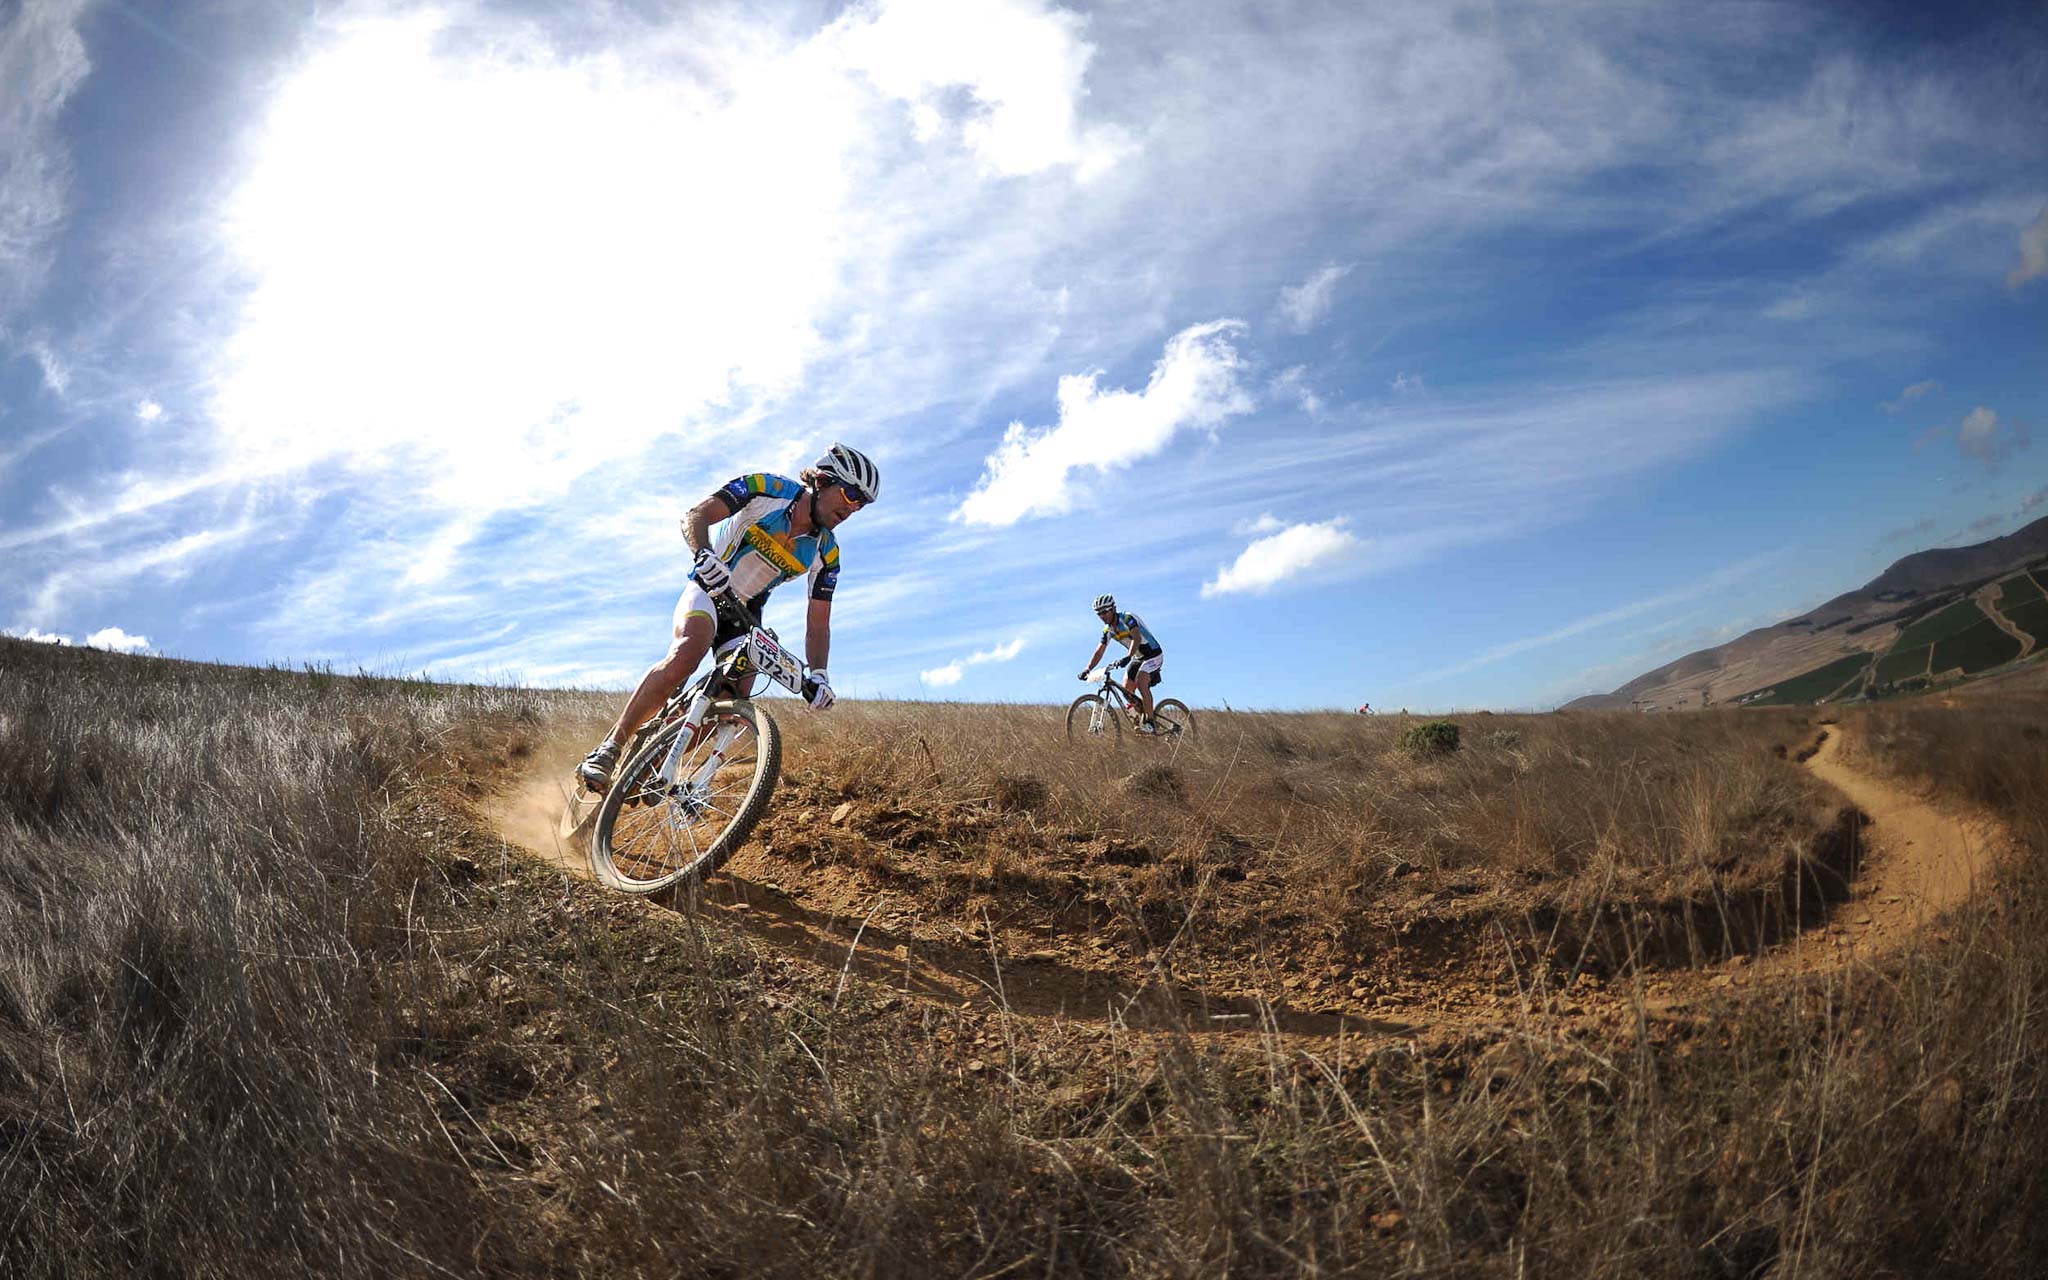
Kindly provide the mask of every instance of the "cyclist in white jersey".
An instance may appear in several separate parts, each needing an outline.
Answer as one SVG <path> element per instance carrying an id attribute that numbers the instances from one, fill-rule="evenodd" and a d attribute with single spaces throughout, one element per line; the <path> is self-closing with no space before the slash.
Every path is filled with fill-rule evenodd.
<path id="1" fill-rule="evenodd" d="M 1113 639 L 1128 645 L 1130 650 L 1123 689 L 1140 705 L 1141 717 L 1138 727 L 1139 733 L 1158 733 L 1159 729 L 1154 719 L 1153 687 L 1158 681 L 1163 665 L 1163 649 L 1156 637 L 1135 614 L 1119 611 L 1112 596 L 1104 593 L 1095 600 L 1095 610 L 1105 628 L 1097 648 L 1079 678 L 1085 682 Z"/>
<path id="2" fill-rule="evenodd" d="M 794 577 L 808 574 L 810 581 L 806 636 L 807 680 L 816 687 L 809 702 L 817 710 L 829 708 L 835 699 L 825 667 L 829 656 L 831 603 L 839 579 L 840 557 L 834 529 L 851 514 L 875 500 L 879 491 L 879 472 L 865 454 L 836 443 L 796 480 L 764 472 L 738 476 L 693 508 L 682 521 L 682 534 L 696 560 L 672 616 L 672 642 L 667 654 L 644 674 L 607 736 L 575 771 L 592 791 L 608 790 L 621 747 L 694 672 L 707 653 L 745 634 L 745 623 L 729 601 L 742 601 L 758 616 L 772 589 Z M 711 528 L 723 520 L 725 528 L 714 544 Z"/>

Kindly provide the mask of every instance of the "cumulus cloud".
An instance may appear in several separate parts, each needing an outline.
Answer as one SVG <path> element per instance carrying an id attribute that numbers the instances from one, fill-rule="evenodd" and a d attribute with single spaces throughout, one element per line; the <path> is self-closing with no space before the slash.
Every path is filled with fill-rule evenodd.
<path id="1" fill-rule="evenodd" d="M 930 687 L 946 687 L 960 683 L 968 666 L 1007 662 L 1015 658 L 1027 644 L 1026 638 L 1019 636 L 1006 643 L 956 659 L 940 667 L 919 672 L 921 682 Z"/>
<path id="2" fill-rule="evenodd" d="M 136 653 L 147 649 L 151 646 L 147 637 L 129 634 L 116 625 L 92 633 L 83 641 L 88 647 L 123 653 Z"/>
<path id="3" fill-rule="evenodd" d="M 1074 506 L 1069 477 L 1077 470 L 1110 471 L 1158 453 L 1183 429 L 1211 429 L 1252 409 L 1255 402 L 1240 380 L 1244 365 L 1231 340 L 1245 331 L 1241 321 L 1222 319 L 1191 326 L 1170 338 L 1143 391 L 1101 390 L 1095 374 L 1062 376 L 1058 385 L 1059 422 L 1038 432 L 1012 421 L 997 452 L 988 457 L 983 477 L 954 515 L 970 524 L 1006 526 L 1032 515 L 1058 514 Z"/>
<path id="4" fill-rule="evenodd" d="M 1348 521 L 1341 517 L 1328 521 L 1287 526 L 1250 544 L 1231 565 L 1221 567 L 1216 577 L 1202 585 L 1201 594 L 1205 598 L 1232 593 L 1264 594 L 1283 581 L 1355 554 L 1363 545 L 1357 537 L 1342 528 Z M 1266 526 L 1273 518 L 1265 515 L 1254 527 Z"/>
<path id="5" fill-rule="evenodd" d="M 135 415 L 137 419 L 145 423 L 155 423 L 163 417 L 164 411 L 162 405 L 152 399 L 144 398 L 135 405 Z"/>
<path id="6" fill-rule="evenodd" d="M 1939 388 L 1939 382 L 1931 379 L 1913 383 L 1903 388 L 1896 399 L 1879 403 L 1879 409 L 1889 414 L 1896 414 L 1906 406 Z"/>
<path id="7" fill-rule="evenodd" d="M 1276 309 L 1282 321 L 1293 333 L 1304 334 L 1316 327 L 1327 315 L 1333 306 L 1337 284 L 1354 269 L 1355 264 L 1325 264 L 1300 284 L 1282 288 Z"/>
<path id="8" fill-rule="evenodd" d="M 72 638 L 61 634 L 45 632 L 32 626 L 17 628 L 7 628 L 4 634 L 11 637 L 35 642 L 52 644 L 62 646 L 69 646 L 73 644 Z"/>
<path id="9" fill-rule="evenodd" d="M 2020 261 L 2009 270 L 2006 279 L 2008 286 L 2014 287 L 2048 274 L 2048 208 L 2044 208 L 2039 216 L 2021 232 L 2019 239 Z"/>
<path id="10" fill-rule="evenodd" d="M 1966 415 L 1957 429 L 1957 444 L 1963 456 L 1982 462 L 1988 468 L 1996 468 L 2014 453 L 2024 449 L 2030 444 L 2030 433 L 2024 424 L 2000 416 L 1988 408 L 1979 406 Z"/>

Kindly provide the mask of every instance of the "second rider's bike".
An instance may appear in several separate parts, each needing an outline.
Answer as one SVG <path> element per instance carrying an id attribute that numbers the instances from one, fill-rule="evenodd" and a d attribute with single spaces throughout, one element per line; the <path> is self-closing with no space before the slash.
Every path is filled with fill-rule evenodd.
<path id="1" fill-rule="evenodd" d="M 1106 663 L 1101 669 L 1101 684 L 1097 691 L 1080 696 L 1069 707 L 1066 718 L 1066 731 L 1069 738 L 1093 737 L 1114 742 L 1119 740 L 1127 718 L 1135 720 L 1137 710 L 1123 687 L 1112 678 L 1113 671 L 1130 663 L 1130 657 Z M 1192 712 L 1178 699 L 1154 700 L 1154 721 L 1158 729 L 1157 738 L 1177 743 L 1194 737 L 1195 724 Z M 1137 733 L 1134 723 L 1130 728 Z"/>
<path id="2" fill-rule="evenodd" d="M 721 598 L 720 607 L 747 625 L 747 632 L 719 647 L 707 672 L 677 691 L 620 754 L 625 758 L 600 802 L 586 792 L 572 797 L 563 818 L 564 836 L 578 834 L 588 824 L 590 862 L 596 878 L 614 889 L 637 894 L 694 886 L 713 874 L 743 844 L 768 807 L 780 768 L 780 735 L 774 718 L 748 696 L 758 676 L 769 678 L 800 697 L 809 697 L 814 686 L 803 675 L 803 666 L 745 605 Z"/>

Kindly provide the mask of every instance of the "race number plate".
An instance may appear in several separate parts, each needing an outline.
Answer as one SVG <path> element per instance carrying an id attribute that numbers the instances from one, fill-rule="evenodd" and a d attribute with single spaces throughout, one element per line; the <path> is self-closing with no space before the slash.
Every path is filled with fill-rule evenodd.
<path id="1" fill-rule="evenodd" d="M 795 658 L 781 647 L 764 629 L 757 627 L 751 631 L 750 642 L 754 655 L 757 672 L 768 676 L 794 694 L 802 696 L 802 668 Z"/>

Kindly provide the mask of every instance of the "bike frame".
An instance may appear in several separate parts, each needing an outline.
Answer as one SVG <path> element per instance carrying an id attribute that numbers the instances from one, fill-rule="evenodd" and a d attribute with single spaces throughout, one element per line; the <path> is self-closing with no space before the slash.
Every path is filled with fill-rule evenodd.
<path id="1" fill-rule="evenodd" d="M 745 637 L 731 644 L 716 658 L 714 669 L 671 701 L 665 712 L 687 698 L 682 730 L 678 732 L 657 773 L 662 783 L 673 787 L 682 760 L 696 747 L 711 705 L 729 689 L 737 694 L 751 675 L 765 675 L 799 697 L 805 696 L 803 666 L 763 625 L 752 611 L 738 605 L 750 627 Z M 707 786 L 724 762 L 724 753 L 735 730 L 727 725 L 714 739 L 713 749 L 685 783 L 691 791 Z M 652 722 L 657 725 L 668 722 L 667 713 Z"/>
<path id="2" fill-rule="evenodd" d="M 1128 665 L 1130 658 L 1113 660 L 1102 668 L 1100 690 L 1103 700 L 1091 717 L 1091 732 L 1100 732 L 1103 727 L 1099 717 L 1106 712 L 1111 711 L 1128 716 L 1132 705 L 1131 699 L 1115 677 L 1115 673 Z"/>

